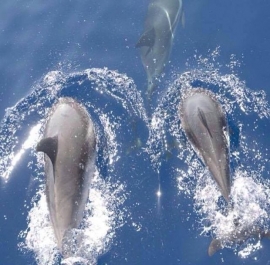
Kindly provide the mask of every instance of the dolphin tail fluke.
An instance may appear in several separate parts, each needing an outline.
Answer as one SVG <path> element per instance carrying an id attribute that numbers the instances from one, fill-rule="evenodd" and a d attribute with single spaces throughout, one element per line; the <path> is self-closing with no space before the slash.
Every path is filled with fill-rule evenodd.
<path id="1" fill-rule="evenodd" d="M 181 18 L 181 23 L 183 28 L 185 28 L 185 14 L 183 11 Z"/>
<path id="2" fill-rule="evenodd" d="M 221 241 L 217 239 L 213 239 L 210 244 L 208 250 L 208 255 L 211 256 L 215 254 L 218 250 L 222 248 L 222 246 Z"/>

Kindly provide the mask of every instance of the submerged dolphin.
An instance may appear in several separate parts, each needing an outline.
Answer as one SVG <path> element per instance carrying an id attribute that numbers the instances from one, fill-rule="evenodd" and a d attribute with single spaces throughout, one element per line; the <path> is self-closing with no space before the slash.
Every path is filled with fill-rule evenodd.
<path id="1" fill-rule="evenodd" d="M 61 98 L 57 104 L 53 108 L 47 120 L 43 138 L 38 144 L 36 150 L 44 152 L 46 183 L 46 196 L 50 217 L 59 249 L 62 251 L 62 242 L 70 229 L 77 228 L 81 223 L 85 206 L 89 193 L 89 185 L 94 172 L 96 151 L 96 138 L 93 124 L 85 108 L 71 98 Z"/>
<path id="2" fill-rule="evenodd" d="M 213 239 L 210 244 L 208 250 L 208 255 L 211 256 L 215 254 L 218 250 L 223 248 L 225 244 L 243 244 L 247 239 L 252 238 L 256 238 L 261 239 L 265 237 L 266 237 L 270 238 L 270 231 L 263 231 L 261 228 L 257 227 L 253 227 L 249 229 L 247 228 L 240 227 L 236 227 L 234 232 L 224 235 L 222 239 Z"/>
<path id="3" fill-rule="evenodd" d="M 209 169 L 219 187 L 222 194 L 227 201 L 229 200 L 230 188 L 229 152 L 228 131 L 226 118 L 219 103 L 209 91 L 205 90 L 194 90 L 191 94 L 183 99 L 183 102 L 180 107 L 180 117 L 182 125 L 188 139 L 191 143 L 195 151 Z"/>
<path id="4" fill-rule="evenodd" d="M 148 93 L 151 94 L 153 89 L 155 85 L 156 78 L 161 74 L 168 60 L 170 54 L 175 31 L 180 17 L 183 21 L 183 9 L 182 0 L 151 0 L 150 5 L 149 3 L 148 11 L 145 23 L 145 27 L 144 31 L 136 45 L 136 48 L 140 48 L 141 59 L 147 73 L 148 85 Z"/>

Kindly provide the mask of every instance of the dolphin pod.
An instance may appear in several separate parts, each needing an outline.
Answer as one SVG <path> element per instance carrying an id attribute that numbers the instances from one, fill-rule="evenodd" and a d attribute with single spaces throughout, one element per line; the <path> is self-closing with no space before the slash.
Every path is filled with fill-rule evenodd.
<path id="1" fill-rule="evenodd" d="M 185 133 L 192 146 L 197 154 L 208 168 L 217 183 L 224 198 L 229 202 L 230 188 L 229 152 L 228 134 L 227 121 L 221 106 L 211 93 L 207 90 L 197 89 L 192 92 L 185 98 L 180 106 L 180 120 Z"/>
<path id="2" fill-rule="evenodd" d="M 140 48 L 141 59 L 147 74 L 148 84 L 148 93 L 150 96 L 155 86 L 155 81 L 157 77 L 161 74 L 168 60 L 171 51 L 175 30 L 177 26 L 179 19 L 183 17 L 183 7 L 182 0 L 152 0 L 149 5 L 145 23 L 144 31 L 136 45 L 136 48 Z"/>
<path id="3" fill-rule="evenodd" d="M 59 102 L 53 107 L 49 116 L 46 122 L 43 139 L 37 145 L 36 150 L 44 152 L 46 183 L 46 196 L 50 217 L 59 249 L 62 253 L 62 242 L 70 229 L 78 227 L 82 220 L 86 202 L 89 194 L 89 185 L 94 172 L 96 152 L 96 138 L 93 124 L 85 108 L 71 98 L 60 98 Z"/>

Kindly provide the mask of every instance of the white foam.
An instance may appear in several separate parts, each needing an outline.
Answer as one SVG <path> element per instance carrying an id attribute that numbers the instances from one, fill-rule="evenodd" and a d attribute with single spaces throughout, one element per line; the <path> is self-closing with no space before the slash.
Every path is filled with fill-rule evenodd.
<path id="1" fill-rule="evenodd" d="M 125 224 L 127 212 L 123 206 L 125 199 L 124 191 L 125 189 L 124 185 L 119 183 L 113 183 L 109 181 L 105 181 L 100 177 L 97 172 L 91 184 L 90 191 L 89 200 L 86 206 L 85 214 L 80 229 L 74 229 L 74 236 L 73 241 L 69 241 L 68 252 L 71 256 L 63 260 L 64 264 L 69 264 L 69 262 L 75 260 L 80 261 L 84 260 L 88 262 L 84 264 L 96 264 L 98 257 L 106 252 L 110 247 L 116 235 L 117 229 Z M 60 254 L 57 248 L 55 238 L 49 216 L 44 189 L 43 185 L 33 199 L 33 206 L 29 212 L 28 217 L 28 226 L 26 230 L 21 232 L 19 236 L 22 241 L 19 245 L 22 252 L 29 251 L 34 253 L 37 264 L 41 265 L 50 264 L 54 264 L 60 258 Z"/>
<path id="2" fill-rule="evenodd" d="M 258 125 L 261 119 L 268 121 L 270 114 L 270 110 L 265 91 L 252 91 L 237 75 L 237 70 L 242 65 L 233 54 L 228 64 L 224 66 L 218 63 L 220 50 L 218 47 L 206 57 L 197 54 L 186 63 L 188 71 L 180 74 L 175 74 L 176 78 L 170 85 L 159 103 L 153 115 L 146 151 L 150 156 L 153 165 L 158 173 L 162 157 L 166 151 L 175 152 L 181 166 L 172 164 L 171 171 L 175 174 L 179 193 L 183 193 L 194 202 L 194 210 L 197 214 L 199 227 L 197 227 L 199 234 L 208 237 L 209 233 L 221 238 L 235 231 L 235 220 L 239 217 L 244 228 L 259 226 L 262 230 L 268 230 L 270 191 L 268 182 L 263 177 L 267 172 L 268 158 L 267 149 L 262 146 Z M 198 158 L 183 133 L 179 117 L 179 106 L 182 95 L 188 93 L 196 85 L 212 91 L 220 102 L 223 108 L 236 124 L 239 130 L 238 142 L 239 146 L 231 148 L 230 160 L 236 165 L 236 169 L 232 176 L 231 200 L 233 201 L 233 209 L 227 209 L 225 201 L 207 169 Z M 258 240 L 253 240 L 245 250 L 239 250 L 239 255 L 247 257 L 257 248 Z M 226 247 L 236 248 L 234 242 L 227 242 Z M 177 144 L 171 147 L 167 142 L 176 140 Z M 246 129 L 249 123 L 253 129 L 252 133 Z M 247 125 L 246 118 L 249 121 Z"/>

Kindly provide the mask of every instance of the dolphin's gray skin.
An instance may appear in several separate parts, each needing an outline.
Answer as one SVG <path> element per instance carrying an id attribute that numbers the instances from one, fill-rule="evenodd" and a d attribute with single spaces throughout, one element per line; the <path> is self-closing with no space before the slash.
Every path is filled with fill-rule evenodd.
<path id="1" fill-rule="evenodd" d="M 192 92 L 184 98 L 180 108 L 180 117 L 182 125 L 188 139 L 191 143 L 198 156 L 201 158 L 210 171 L 218 185 L 222 194 L 227 201 L 229 201 L 230 187 L 229 153 L 228 131 L 226 118 L 219 103 L 210 92 L 206 90 L 199 89 Z"/>
<path id="2" fill-rule="evenodd" d="M 260 228 L 258 227 L 246 228 L 240 227 L 236 227 L 235 231 L 233 233 L 226 235 L 221 239 L 213 239 L 210 244 L 208 250 L 208 255 L 211 256 L 215 254 L 218 250 L 223 248 L 225 243 L 230 244 L 236 244 L 240 245 L 244 243 L 247 239 L 252 238 L 256 238 L 260 239 L 266 237 L 270 238 L 270 231 L 264 231 Z"/>
<path id="3" fill-rule="evenodd" d="M 89 194 L 89 185 L 94 172 L 96 151 L 96 138 L 93 124 L 85 108 L 71 98 L 61 98 L 57 104 L 53 108 L 47 120 L 43 138 L 37 145 L 37 151 L 44 152 L 46 183 L 46 192 L 47 202 L 51 220 L 59 249 L 62 251 L 62 242 L 66 234 L 70 229 L 78 227 L 82 220 L 84 208 Z"/>
<path id="4" fill-rule="evenodd" d="M 136 48 L 140 48 L 141 59 L 147 73 L 148 83 L 148 93 L 151 94 L 154 87 L 156 78 L 161 74 L 168 60 L 170 54 L 175 31 L 179 20 L 182 16 L 183 19 L 183 11 L 182 0 L 151 0 L 148 8 L 148 12 L 146 18 L 144 31 L 136 45 Z"/>

